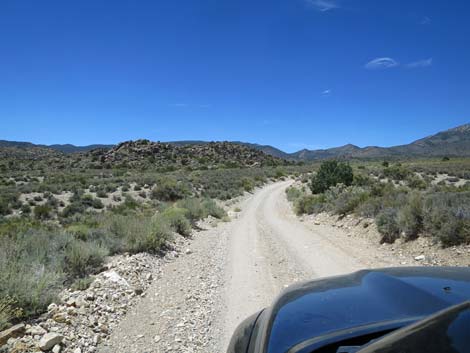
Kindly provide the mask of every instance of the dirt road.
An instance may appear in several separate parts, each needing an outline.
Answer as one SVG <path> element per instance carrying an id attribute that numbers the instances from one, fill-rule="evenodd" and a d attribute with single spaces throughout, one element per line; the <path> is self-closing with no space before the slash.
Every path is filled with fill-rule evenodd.
<path id="1" fill-rule="evenodd" d="M 390 264 L 375 257 L 372 250 L 362 248 L 349 241 L 343 231 L 328 227 L 305 225 L 294 215 L 285 197 L 285 190 L 291 182 L 285 181 L 268 185 L 240 203 L 241 212 L 233 213 L 235 220 L 196 234 L 187 252 L 165 267 L 138 305 L 132 310 L 113 333 L 110 340 L 101 345 L 101 352 L 192 352 L 223 353 L 236 326 L 244 318 L 270 304 L 280 291 L 293 282 L 354 271 L 361 268 L 386 266 Z"/>

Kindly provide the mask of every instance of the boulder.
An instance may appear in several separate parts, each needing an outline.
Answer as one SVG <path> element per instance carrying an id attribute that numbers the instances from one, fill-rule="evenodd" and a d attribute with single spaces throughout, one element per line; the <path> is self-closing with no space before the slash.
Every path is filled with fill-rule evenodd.
<path id="1" fill-rule="evenodd" d="M 41 339 L 39 343 L 39 348 L 43 351 L 47 351 L 51 349 L 56 345 L 59 345 L 62 341 L 64 337 L 62 335 L 55 333 L 52 332 L 45 334 Z"/>
<path id="2" fill-rule="evenodd" d="M 25 332 L 25 325 L 23 324 L 20 324 L 13 326 L 10 328 L 1 332 L 0 333 L 0 346 L 4 345 L 11 338 L 15 338 L 23 336 Z"/>

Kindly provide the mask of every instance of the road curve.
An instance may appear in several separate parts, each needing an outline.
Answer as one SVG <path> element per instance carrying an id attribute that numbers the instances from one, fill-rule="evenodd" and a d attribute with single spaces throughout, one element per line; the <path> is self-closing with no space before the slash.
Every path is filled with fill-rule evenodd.
<path id="1" fill-rule="evenodd" d="M 239 218 L 233 222 L 228 241 L 228 263 L 226 267 L 226 299 L 224 348 L 228 344 L 230 337 L 238 323 L 246 317 L 270 304 L 283 288 L 296 281 L 305 280 L 351 272 L 368 266 L 344 248 L 334 243 L 334 234 L 327 234 L 320 228 L 316 230 L 304 225 L 293 213 L 285 196 L 285 189 L 293 182 L 285 181 L 272 184 L 262 189 L 245 201 Z"/>

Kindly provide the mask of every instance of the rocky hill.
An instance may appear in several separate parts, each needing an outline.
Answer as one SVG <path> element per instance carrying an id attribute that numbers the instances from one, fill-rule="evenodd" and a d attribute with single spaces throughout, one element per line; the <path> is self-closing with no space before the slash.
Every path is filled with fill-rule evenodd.
<path id="1" fill-rule="evenodd" d="M 213 142 L 201 144 L 185 144 L 179 145 L 167 143 L 155 142 L 147 140 L 125 141 L 108 150 L 99 149 L 88 152 L 86 156 L 91 157 L 93 161 L 110 164 L 118 166 L 171 168 L 188 167 L 196 169 L 201 168 L 212 168 L 220 166 L 235 167 L 248 167 L 282 165 L 285 161 L 252 148 L 229 142 Z"/>

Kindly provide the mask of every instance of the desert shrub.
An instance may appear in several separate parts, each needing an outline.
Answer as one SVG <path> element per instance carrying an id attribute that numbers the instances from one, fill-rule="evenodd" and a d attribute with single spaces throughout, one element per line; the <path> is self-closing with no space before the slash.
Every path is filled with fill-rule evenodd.
<path id="1" fill-rule="evenodd" d="M 7 215 L 11 213 L 11 208 L 7 200 L 0 198 L 0 215 Z"/>
<path id="2" fill-rule="evenodd" d="M 431 236 L 441 241 L 444 246 L 456 245 L 470 242 L 470 192 L 462 192 L 460 193 L 437 193 L 428 195 L 424 201 L 423 210 L 423 220 L 425 231 Z"/>
<path id="3" fill-rule="evenodd" d="M 80 214 L 85 212 L 86 208 L 86 204 L 85 206 L 82 202 L 72 202 L 72 203 L 65 207 L 60 214 L 60 217 L 67 218 L 72 216 L 76 214 Z"/>
<path id="4" fill-rule="evenodd" d="M 171 231 L 170 226 L 162 216 L 158 215 L 153 217 L 149 217 L 133 215 L 113 215 L 108 221 L 108 230 L 110 237 L 116 245 L 111 248 L 111 252 L 126 251 L 133 253 L 144 252 L 159 252 L 171 237 Z"/>
<path id="5" fill-rule="evenodd" d="M 95 198 L 91 195 L 90 194 L 86 194 L 81 197 L 81 202 L 85 207 L 89 207 L 97 209 L 100 209 L 104 208 L 104 205 L 100 199 Z"/>
<path id="6" fill-rule="evenodd" d="M 31 212 L 31 207 L 27 204 L 23 204 L 21 208 L 21 210 L 22 214 L 29 215 Z"/>
<path id="7" fill-rule="evenodd" d="M 293 186 L 286 188 L 286 194 L 288 201 L 293 202 L 297 199 L 303 195 L 301 194 L 303 194 L 301 190 Z"/>
<path id="8" fill-rule="evenodd" d="M 375 181 L 368 176 L 367 176 L 360 174 L 354 174 L 352 185 L 359 186 L 367 186 L 371 185 L 375 183 Z"/>
<path id="9" fill-rule="evenodd" d="M 414 174 L 410 174 L 406 179 L 407 184 L 410 188 L 414 189 L 423 190 L 427 188 L 427 182 L 422 178 Z"/>
<path id="10" fill-rule="evenodd" d="M 328 205 L 332 209 L 333 213 L 343 215 L 350 213 L 356 209 L 361 203 L 365 202 L 369 196 L 369 192 L 362 188 L 357 186 L 349 186 L 347 187 L 341 184 L 332 187 L 325 192 L 325 199 Z"/>
<path id="11" fill-rule="evenodd" d="M 52 217 L 51 216 L 52 209 L 49 205 L 45 204 L 41 205 L 39 205 L 35 206 L 33 213 L 34 213 L 34 217 L 39 220 L 46 220 Z"/>
<path id="12" fill-rule="evenodd" d="M 18 319 L 23 316 L 23 312 L 21 308 L 19 308 L 17 302 L 13 299 L 8 296 L 4 296 L 6 297 L 0 298 L 0 331 L 6 329 L 10 326 L 10 322 Z"/>
<path id="13" fill-rule="evenodd" d="M 72 283 L 71 288 L 74 291 L 82 291 L 88 289 L 93 281 L 95 280 L 91 277 L 86 277 L 82 278 L 78 278 Z"/>
<path id="14" fill-rule="evenodd" d="M 103 262 L 105 257 L 108 253 L 107 249 L 91 241 L 87 242 L 78 239 L 74 239 L 65 247 L 64 263 L 66 272 L 67 272 L 74 277 L 82 278 L 87 274 L 96 270 Z"/>
<path id="15" fill-rule="evenodd" d="M 155 199 L 162 201 L 175 201 L 184 198 L 188 194 L 188 190 L 182 183 L 170 178 L 164 178 L 159 181 L 156 186 L 152 189 L 151 196 L 154 200 Z"/>
<path id="16" fill-rule="evenodd" d="M 411 194 L 410 194 L 407 200 L 401 208 L 399 209 L 397 219 L 399 229 L 403 233 L 407 240 L 415 239 L 422 230 L 423 228 L 423 211 L 422 198 L 420 194 L 416 192 Z"/>
<path id="17" fill-rule="evenodd" d="M 141 191 L 139 194 L 140 197 L 145 198 L 147 197 L 147 193 L 145 191 Z"/>
<path id="18" fill-rule="evenodd" d="M 139 207 L 139 203 L 133 198 L 129 195 L 125 195 L 125 197 L 124 202 L 119 205 L 112 207 L 111 210 L 113 213 L 120 214 L 128 214 L 132 212 L 138 208 Z"/>
<path id="19" fill-rule="evenodd" d="M 255 185 L 254 184 L 253 179 L 252 179 L 248 177 L 245 177 L 240 180 L 240 185 L 245 191 L 250 192 L 253 190 Z"/>
<path id="20" fill-rule="evenodd" d="M 294 206 L 295 213 L 298 215 L 307 214 L 312 214 L 321 212 L 325 210 L 325 196 L 322 194 L 318 195 L 305 195 L 300 197 L 295 201 Z"/>
<path id="21" fill-rule="evenodd" d="M 317 174 L 312 177 L 311 183 L 310 188 L 311 186 L 312 193 L 316 194 L 323 193 L 331 187 L 341 183 L 347 186 L 351 185 L 353 181 L 353 172 L 351 166 L 347 164 L 333 160 L 331 161 L 326 161 L 322 163 Z"/>
<path id="22" fill-rule="evenodd" d="M 108 196 L 106 191 L 102 189 L 100 190 L 98 190 L 96 194 L 97 197 L 100 198 L 107 198 L 107 196 Z"/>
<path id="23" fill-rule="evenodd" d="M 39 195 L 37 195 L 33 197 L 33 200 L 37 202 L 39 202 L 43 201 L 43 197 Z"/>
<path id="24" fill-rule="evenodd" d="M 77 239 L 85 241 L 89 239 L 90 239 L 90 228 L 87 224 L 81 223 L 76 223 L 70 225 L 65 228 L 67 233 L 71 234 Z"/>
<path id="25" fill-rule="evenodd" d="M 389 162 L 387 161 L 383 161 L 382 164 L 383 167 L 388 168 L 389 166 Z"/>
<path id="26" fill-rule="evenodd" d="M 410 173 L 410 171 L 398 163 L 397 164 L 389 167 L 384 168 L 383 172 L 384 176 L 393 180 L 402 181 L 400 180 L 405 180 Z"/>
<path id="27" fill-rule="evenodd" d="M 205 216 L 211 216 L 220 219 L 224 218 L 227 215 L 224 209 L 217 205 L 217 204 L 214 200 L 210 199 L 206 199 L 202 201 L 202 204 L 205 210 Z"/>
<path id="28" fill-rule="evenodd" d="M 202 203 L 200 199 L 192 198 L 185 198 L 187 199 L 180 200 L 177 204 L 178 207 L 186 210 L 186 216 L 190 221 L 190 222 L 194 224 L 197 221 L 206 217 L 207 215 L 206 210 Z"/>
<path id="29" fill-rule="evenodd" d="M 59 203 L 58 199 L 51 195 L 50 194 L 47 198 L 46 204 L 52 208 L 54 209 L 57 208 L 57 207 Z"/>
<path id="30" fill-rule="evenodd" d="M 286 172 L 283 168 L 279 167 L 275 169 L 274 176 L 277 180 L 278 179 L 282 178 L 286 176 Z"/>
<path id="31" fill-rule="evenodd" d="M 176 207 L 171 207 L 166 209 L 165 209 L 161 216 L 167 221 L 171 228 L 175 230 L 178 233 L 184 236 L 189 236 L 191 233 L 191 225 L 186 215 L 186 210 L 182 208 Z"/>
<path id="32" fill-rule="evenodd" d="M 138 184 L 136 184 L 133 189 L 135 191 L 141 191 L 142 189 L 142 187 Z"/>
<path id="33" fill-rule="evenodd" d="M 375 220 L 376 225 L 378 230 L 382 236 L 381 242 L 389 243 L 393 243 L 395 240 L 399 238 L 400 232 L 397 219 L 397 209 L 388 207 L 382 210 L 377 216 Z"/>
<path id="34" fill-rule="evenodd" d="M 67 236 L 57 232 L 33 231 L 28 231 L 23 233 L 17 234 L 13 237 L 4 237 L 0 245 L 0 298 L 9 297 L 16 301 L 18 307 L 23 309 L 25 316 L 30 316 L 44 311 L 51 302 L 55 300 L 64 280 L 62 251 L 67 241 Z"/>

